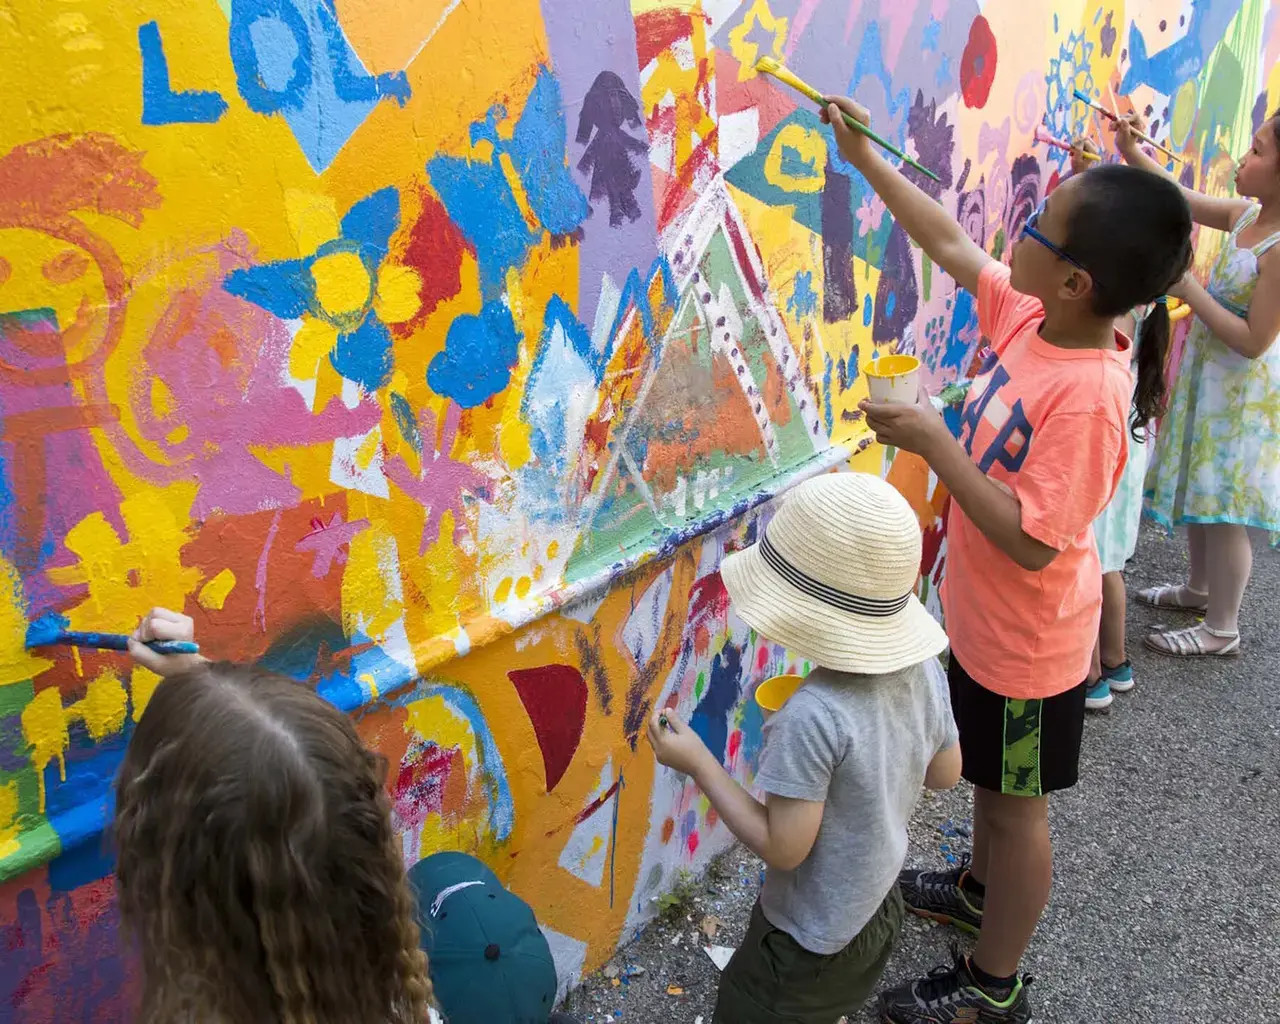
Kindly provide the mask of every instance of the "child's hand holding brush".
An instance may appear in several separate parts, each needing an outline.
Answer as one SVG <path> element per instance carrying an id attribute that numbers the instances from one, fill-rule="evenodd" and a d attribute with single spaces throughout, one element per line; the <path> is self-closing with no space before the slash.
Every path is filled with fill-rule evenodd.
<path id="1" fill-rule="evenodd" d="M 844 97 L 825 97 L 826 101 L 820 112 L 820 117 L 823 123 L 831 125 L 842 155 L 852 165 L 860 168 L 868 155 L 872 153 L 871 142 L 865 134 L 854 130 L 846 124 L 841 114 L 847 114 L 863 125 L 870 125 L 870 114 L 867 109 L 850 98 Z"/>
<path id="2" fill-rule="evenodd" d="M 1143 139 L 1146 133 L 1146 122 L 1138 113 L 1132 113 L 1112 123 L 1111 128 L 1116 136 L 1116 145 L 1118 150 L 1127 162 L 1131 162 L 1133 157 L 1141 155 Z"/>
<path id="3" fill-rule="evenodd" d="M 165 678 L 190 670 L 206 660 L 200 654 L 162 654 L 146 645 L 155 641 L 194 642 L 194 621 L 188 616 L 163 608 L 152 609 L 143 619 L 128 641 L 128 650 L 135 662 Z"/>

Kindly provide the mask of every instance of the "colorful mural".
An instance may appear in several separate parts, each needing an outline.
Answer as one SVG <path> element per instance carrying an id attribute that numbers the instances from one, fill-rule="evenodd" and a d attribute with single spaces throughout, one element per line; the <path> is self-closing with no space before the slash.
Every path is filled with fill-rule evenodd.
<path id="1" fill-rule="evenodd" d="M 857 409 L 866 363 L 889 350 L 919 353 L 935 386 L 963 376 L 980 342 L 972 300 L 919 254 L 840 156 L 812 110 L 750 71 L 759 55 L 780 57 L 821 87 L 858 94 L 882 130 L 940 174 L 931 192 L 997 255 L 1064 170 L 1064 155 L 1033 142 L 1042 122 L 1061 137 L 1095 130 L 1073 89 L 1146 112 L 1154 133 L 1188 156 L 1186 179 L 1221 192 L 1255 124 L 1280 101 L 1280 6 L 1259 0 L 637 0 L 210 0 L 182 6 L 150 0 L 14 0 L 0 14 L 1 86 L 14 103 L 0 127 L 0 950 L 0 1016 L 17 1022 L 127 1019 L 133 973 L 117 927 L 108 839 L 111 777 L 157 679 L 104 653 L 23 649 L 28 621 L 58 610 L 78 629 L 127 631 L 154 604 L 186 609 L 211 653 L 265 662 L 308 683 L 355 717 L 367 741 L 385 753 L 407 863 L 444 847 L 475 851 L 534 906 L 552 938 L 564 988 L 632 937 L 680 870 L 697 870 L 730 839 L 702 797 L 656 767 L 637 736 L 651 707 L 676 702 L 737 775 L 749 782 L 761 723 L 742 698 L 761 677 L 798 666 L 732 617 L 716 569 L 727 547 L 749 541 L 775 494 L 848 460 L 885 473 L 910 497 L 928 537 L 922 583 L 930 600 L 945 560 L 944 499 L 923 463 L 870 448 Z"/>

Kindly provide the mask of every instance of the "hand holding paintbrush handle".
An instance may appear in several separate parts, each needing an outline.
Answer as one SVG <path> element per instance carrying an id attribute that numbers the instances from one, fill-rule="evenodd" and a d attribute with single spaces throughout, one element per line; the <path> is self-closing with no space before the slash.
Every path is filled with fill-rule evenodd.
<path id="1" fill-rule="evenodd" d="M 1141 116 L 1135 113 L 1122 118 L 1118 118 L 1112 125 L 1112 129 L 1115 133 L 1117 150 L 1128 160 L 1141 152 L 1141 146 L 1148 138 L 1145 132 L 1145 122 Z"/>
<path id="2" fill-rule="evenodd" d="M 168 609 L 158 607 L 151 610 L 128 639 L 127 650 L 137 663 L 163 677 L 171 676 L 190 670 L 206 660 L 196 652 L 198 648 L 194 641 L 194 622 L 190 617 Z"/>
<path id="3" fill-rule="evenodd" d="M 1145 133 L 1145 123 L 1136 113 L 1123 118 L 1092 100 L 1077 89 L 1075 98 L 1096 111 L 1109 121 L 1119 135 L 1121 126 L 1127 124 L 1136 138 L 1158 150 L 1176 162 L 1183 163 L 1184 159 Z"/>
<path id="4" fill-rule="evenodd" d="M 828 120 L 830 106 L 837 101 L 832 97 L 825 96 L 812 86 L 800 78 L 778 61 L 769 57 L 761 57 L 756 64 L 756 71 L 769 75 L 815 102 L 822 112 L 824 123 Z M 868 118 L 857 119 L 847 110 L 841 109 L 840 117 L 850 129 L 867 138 L 932 180 L 939 181 L 939 176 L 909 156 L 901 149 L 871 129 Z"/>

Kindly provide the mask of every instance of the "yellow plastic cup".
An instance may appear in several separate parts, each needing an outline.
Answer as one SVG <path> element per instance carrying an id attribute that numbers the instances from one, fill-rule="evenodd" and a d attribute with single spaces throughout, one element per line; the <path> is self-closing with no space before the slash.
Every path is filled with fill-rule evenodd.
<path id="1" fill-rule="evenodd" d="M 804 682 L 804 676 L 790 674 L 774 676 L 762 682 L 755 690 L 754 699 L 767 717 L 779 710 Z"/>
<path id="2" fill-rule="evenodd" d="M 918 404 L 921 361 L 917 358 L 909 355 L 886 355 L 872 361 L 866 370 L 870 400 L 876 404 L 896 404 L 913 405 Z"/>

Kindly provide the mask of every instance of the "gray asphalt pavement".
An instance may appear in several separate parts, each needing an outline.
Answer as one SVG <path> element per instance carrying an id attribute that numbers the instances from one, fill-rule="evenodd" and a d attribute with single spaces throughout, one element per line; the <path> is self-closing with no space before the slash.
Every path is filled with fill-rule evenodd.
<path id="1" fill-rule="evenodd" d="M 1280 628 L 1280 557 L 1260 542 L 1243 622 L 1244 650 L 1239 659 L 1177 661 L 1146 652 L 1140 638 L 1152 629 L 1190 624 L 1190 619 L 1130 604 L 1130 645 L 1138 686 L 1087 723 L 1080 785 L 1052 802 L 1056 881 L 1050 904 L 1024 966 L 1032 974 L 1036 1024 L 1280 1024 Z M 590 1023 L 710 1024 L 718 972 L 692 935 L 708 913 L 727 922 L 714 941 L 731 946 L 741 939 L 759 883 L 759 862 L 736 850 L 675 924 L 658 923 L 614 960 L 619 978 L 598 975 L 572 997 L 568 1009 Z M 969 794 L 961 789 L 922 801 L 913 826 L 911 863 L 943 865 L 942 843 L 958 850 L 965 840 L 944 834 L 948 824 L 968 824 Z M 914 977 L 947 960 L 949 943 L 970 940 L 912 918 L 886 974 L 887 984 Z M 1129 573 L 1130 590 L 1183 578 L 1185 545 L 1148 530 Z M 854 1024 L 874 1021 L 869 1009 L 851 1019 Z"/>

